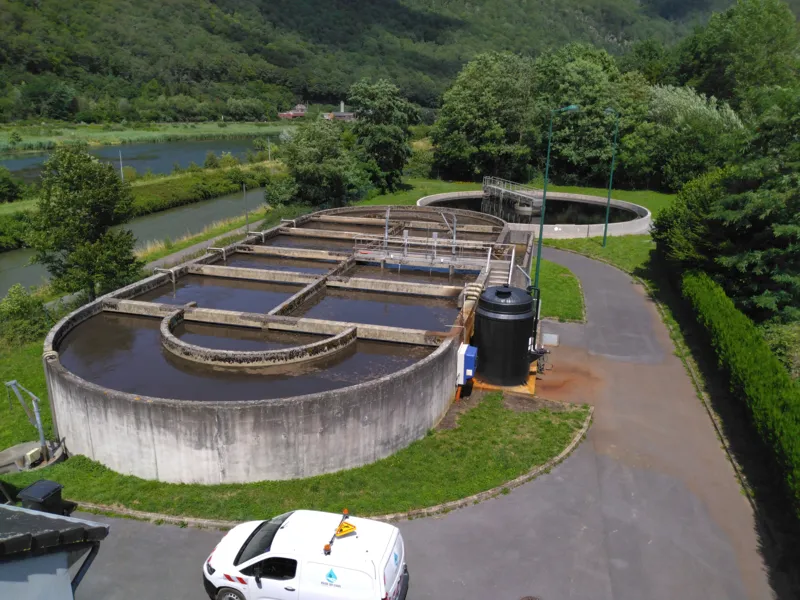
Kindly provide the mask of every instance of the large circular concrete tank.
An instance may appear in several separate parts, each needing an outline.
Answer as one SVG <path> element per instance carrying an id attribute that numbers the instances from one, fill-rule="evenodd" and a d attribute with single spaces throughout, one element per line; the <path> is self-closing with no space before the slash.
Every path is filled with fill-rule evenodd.
<path id="1" fill-rule="evenodd" d="M 471 343 L 478 348 L 478 374 L 482 380 L 495 385 L 510 386 L 524 384 L 528 379 L 530 362 L 528 355 L 529 340 L 532 334 L 534 318 L 534 300 L 525 290 L 504 285 L 487 288 L 480 297 L 476 313 L 475 332 Z"/>

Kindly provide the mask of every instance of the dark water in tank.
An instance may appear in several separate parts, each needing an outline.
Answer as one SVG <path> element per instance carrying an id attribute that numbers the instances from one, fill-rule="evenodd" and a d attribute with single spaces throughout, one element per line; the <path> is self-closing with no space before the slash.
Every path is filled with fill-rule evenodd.
<path id="1" fill-rule="evenodd" d="M 270 399 L 327 391 L 372 380 L 401 370 L 429 355 L 435 348 L 399 344 L 359 341 L 346 351 L 285 373 L 234 372 L 183 360 L 162 349 L 159 330 L 161 319 L 108 313 L 102 313 L 91 318 L 68 333 L 58 349 L 63 366 L 83 379 L 114 390 L 146 396 L 190 400 L 213 401 Z M 247 339 L 248 335 L 231 331 L 225 335 Z"/>
<path id="2" fill-rule="evenodd" d="M 292 315 L 309 318 L 436 331 L 448 331 L 453 324 L 459 312 L 455 299 L 450 299 L 372 292 L 365 292 L 342 289 L 328 288 L 325 293 L 314 297 L 307 303 L 299 307 Z"/>
<path id="3" fill-rule="evenodd" d="M 261 282 L 200 275 L 187 275 L 178 279 L 175 285 L 167 283 L 134 298 L 139 301 L 147 301 L 177 305 L 181 305 L 194 301 L 199 308 L 204 308 L 259 313 L 266 313 L 299 291 L 304 286 L 290 284 Z"/>
<path id="4" fill-rule="evenodd" d="M 562 224 L 572 224 L 583 225 L 604 223 L 606 206 L 567 200 L 548 199 L 545 212 L 545 224 L 549 225 Z M 435 207 L 442 207 L 457 208 L 481 212 L 481 198 L 465 198 L 436 202 Z M 637 214 L 631 211 L 611 206 L 609 214 L 609 222 L 613 223 L 630 221 L 639 218 Z M 532 222 L 539 223 L 538 215 L 533 215 Z"/>

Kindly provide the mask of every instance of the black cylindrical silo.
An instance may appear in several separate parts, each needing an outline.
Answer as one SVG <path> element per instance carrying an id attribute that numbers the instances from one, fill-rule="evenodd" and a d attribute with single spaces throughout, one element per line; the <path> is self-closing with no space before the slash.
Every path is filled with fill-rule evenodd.
<path id="1" fill-rule="evenodd" d="M 471 343 L 478 348 L 478 366 L 477 373 L 482 380 L 495 385 L 510 386 L 524 384 L 528 379 L 530 362 L 528 356 L 529 340 L 532 334 L 534 318 L 534 300 L 525 290 L 504 285 L 487 288 L 480 297 L 477 308 L 474 335 Z"/>

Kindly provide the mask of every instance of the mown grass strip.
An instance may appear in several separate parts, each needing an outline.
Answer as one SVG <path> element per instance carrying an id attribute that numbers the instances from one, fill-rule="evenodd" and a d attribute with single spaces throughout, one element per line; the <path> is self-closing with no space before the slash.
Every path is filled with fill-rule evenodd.
<path id="1" fill-rule="evenodd" d="M 41 357 L 42 353 L 42 343 L 38 341 L 13 348 L 0 348 L 0 385 L 10 380 L 15 380 L 42 399 L 40 409 L 46 436 L 52 440 L 52 423 L 49 403 L 47 399 L 47 391 Z M 11 403 L 6 400 L 6 391 L 0 387 L 0 450 L 16 444 L 37 439 L 36 429 L 27 419 L 26 415 L 15 396 L 10 395 Z"/>
<path id="2" fill-rule="evenodd" d="M 547 411 L 517 412 L 505 408 L 501 393 L 486 396 L 476 407 L 461 415 L 456 428 L 436 431 L 390 457 L 364 467 L 300 480 L 268 481 L 250 484 L 208 486 L 192 484 L 167 484 L 118 474 L 84 457 L 75 457 L 42 471 L 3 475 L 4 480 L 21 487 L 43 477 L 63 483 L 65 496 L 74 500 L 121 506 L 143 511 L 214 519 L 241 520 L 260 518 L 299 507 L 338 512 L 345 506 L 357 514 L 368 515 L 407 511 L 465 497 L 502 484 L 559 454 L 581 427 L 588 411 L 586 407 L 560 412 Z"/>
<path id="3" fill-rule="evenodd" d="M 583 321 L 585 316 L 583 294 L 578 280 L 572 272 L 567 268 L 552 262 L 543 260 L 540 270 L 540 287 L 542 295 L 542 317 L 564 321 Z M 534 260 L 532 271 L 536 268 Z"/>

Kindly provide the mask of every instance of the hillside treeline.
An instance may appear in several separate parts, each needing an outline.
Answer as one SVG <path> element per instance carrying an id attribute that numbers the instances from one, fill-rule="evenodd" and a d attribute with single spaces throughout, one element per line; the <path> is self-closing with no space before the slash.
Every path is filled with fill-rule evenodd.
<path id="1" fill-rule="evenodd" d="M 459 69 L 477 53 L 504 50 L 531 56 L 573 41 L 588 42 L 619 55 L 635 41 L 653 38 L 668 43 L 677 39 L 711 10 L 729 4 L 729 0 L 648 0 L 638 4 L 624 0 L 566 0 L 554 4 L 545 0 L 501 1 L 410 0 L 374 2 L 369 0 L 177 0 L 165 3 L 154 0 L 99 0 L 91 2 L 60 0 L 0 0 L 0 121 L 47 118 L 93 122 L 129 120 L 203 120 L 225 118 L 248 120 L 273 117 L 298 99 L 337 103 L 353 83 L 363 78 L 386 78 L 398 85 L 404 95 L 422 106 L 435 106 Z"/>

